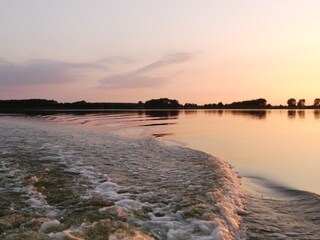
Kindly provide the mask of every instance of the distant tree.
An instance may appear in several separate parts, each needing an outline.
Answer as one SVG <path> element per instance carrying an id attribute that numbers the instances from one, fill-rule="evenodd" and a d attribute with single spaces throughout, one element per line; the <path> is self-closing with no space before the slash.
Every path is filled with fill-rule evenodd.
<path id="1" fill-rule="evenodd" d="M 197 104 L 191 103 L 186 103 L 185 105 L 184 103 L 184 108 L 196 108 L 199 106 Z"/>
<path id="2" fill-rule="evenodd" d="M 304 99 L 299 99 L 298 104 L 297 103 L 298 107 L 304 107 L 305 105 L 306 100 Z"/>
<path id="3" fill-rule="evenodd" d="M 260 107 L 266 107 L 267 105 L 267 100 L 262 98 L 258 99 L 257 100 L 257 101 Z"/>
<path id="4" fill-rule="evenodd" d="M 137 103 L 138 107 L 139 108 L 143 108 L 144 107 L 144 103 L 141 101 L 140 101 Z"/>
<path id="5" fill-rule="evenodd" d="M 265 108 L 267 105 L 267 100 L 262 98 L 259 99 L 249 100 L 238 102 L 234 102 L 230 104 L 224 106 L 226 106 L 230 108 L 257 108 L 257 109 L 261 108 Z"/>
<path id="6" fill-rule="evenodd" d="M 313 106 L 316 107 L 320 107 L 320 98 L 316 98 L 314 101 L 314 102 Z"/>
<path id="7" fill-rule="evenodd" d="M 288 99 L 287 103 L 288 107 L 295 107 L 296 105 L 296 99 L 292 98 Z"/>
<path id="8" fill-rule="evenodd" d="M 160 109 L 164 109 L 169 108 L 167 109 L 177 108 L 181 107 L 181 106 L 178 101 L 178 100 L 171 99 L 165 98 L 162 98 L 158 99 L 152 99 L 148 101 L 145 102 L 145 108 L 155 109 L 159 108 Z"/>
<path id="9" fill-rule="evenodd" d="M 81 109 L 85 109 L 88 108 L 88 105 L 86 101 L 83 100 L 81 101 L 74 102 L 70 104 L 71 106 L 71 108 Z"/>
<path id="10" fill-rule="evenodd" d="M 87 102 L 83 100 L 81 101 L 74 102 L 71 104 L 79 105 L 83 105 L 87 104 Z"/>
<path id="11" fill-rule="evenodd" d="M 24 99 L 20 100 L 0 100 L 0 108 L 7 109 L 36 109 L 34 108 L 40 109 L 51 108 L 55 108 L 58 106 L 58 102 L 57 102 L 53 100 L 39 99 Z"/>

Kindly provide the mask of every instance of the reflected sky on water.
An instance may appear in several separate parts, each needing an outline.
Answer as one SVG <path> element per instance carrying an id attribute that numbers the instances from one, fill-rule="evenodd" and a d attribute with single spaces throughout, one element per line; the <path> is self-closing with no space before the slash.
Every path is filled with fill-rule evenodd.
<path id="1" fill-rule="evenodd" d="M 319 172 L 320 166 L 319 138 L 320 134 L 320 110 L 196 110 L 166 111 L 145 111 L 92 111 L 88 112 L 82 111 L 72 112 L 49 112 L 33 113 L 33 116 L 72 125 L 107 131 L 131 137 L 152 135 L 170 143 L 177 143 L 206 152 L 230 162 L 242 176 L 253 176 L 262 177 L 279 184 L 297 189 L 320 193 L 320 176 Z"/>
<path id="2" fill-rule="evenodd" d="M 320 176 L 319 172 L 320 166 L 319 138 L 320 134 L 320 110 L 294 111 L 279 110 L 259 111 L 238 111 L 199 111 L 195 114 L 181 114 L 177 124 L 171 127 L 173 134 L 165 138 L 172 139 L 184 142 L 187 146 L 201 150 L 222 158 L 232 163 L 242 176 L 256 176 L 263 177 L 269 180 L 290 187 L 320 193 Z"/>

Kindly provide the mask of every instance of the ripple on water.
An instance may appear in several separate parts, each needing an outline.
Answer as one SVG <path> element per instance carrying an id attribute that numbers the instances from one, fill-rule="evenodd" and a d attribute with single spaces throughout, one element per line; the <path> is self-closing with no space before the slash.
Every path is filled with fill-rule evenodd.
<path id="1" fill-rule="evenodd" d="M 247 239 L 286 239 L 290 240 L 299 239 L 314 239 L 312 240 L 320 239 L 320 196 L 312 193 L 289 189 L 269 182 L 261 178 L 249 177 L 244 179 L 245 186 L 247 186 L 248 204 L 249 213 L 244 217 L 247 227 L 247 232 L 246 230 Z"/>

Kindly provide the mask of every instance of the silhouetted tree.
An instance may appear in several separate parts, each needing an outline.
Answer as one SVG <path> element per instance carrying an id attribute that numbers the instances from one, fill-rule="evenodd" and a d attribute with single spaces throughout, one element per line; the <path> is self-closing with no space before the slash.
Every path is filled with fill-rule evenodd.
<path id="1" fill-rule="evenodd" d="M 138 108 L 143 108 L 144 107 L 144 103 L 141 101 L 139 101 L 138 104 Z"/>
<path id="2" fill-rule="evenodd" d="M 206 109 L 214 109 L 219 108 L 217 106 L 219 105 L 212 103 L 214 104 L 204 104 L 202 107 Z"/>
<path id="3" fill-rule="evenodd" d="M 304 99 L 299 99 L 298 103 L 298 107 L 304 107 L 305 105 L 306 100 Z"/>
<path id="4" fill-rule="evenodd" d="M 191 103 L 186 103 L 185 105 L 184 103 L 184 108 L 196 108 L 199 106 L 197 104 Z"/>
<path id="5" fill-rule="evenodd" d="M 0 100 L 0 110 L 13 111 L 19 110 L 20 111 L 24 110 L 55 109 L 133 109 L 142 108 L 136 103 L 102 103 L 104 102 L 96 103 L 88 103 L 84 101 L 80 101 L 71 103 L 59 103 L 53 100 L 39 99 L 28 99 L 26 100 Z"/>
<path id="6" fill-rule="evenodd" d="M 48 108 L 55 108 L 58 106 L 58 102 L 54 101 L 55 100 L 37 99 L 24 99 L 20 100 L 0 100 L 0 108 L 3 109 L 24 109 L 43 108 L 41 109 Z"/>
<path id="7" fill-rule="evenodd" d="M 296 105 L 296 99 L 292 98 L 288 99 L 287 103 L 289 107 L 295 107 Z"/>
<path id="8" fill-rule="evenodd" d="M 225 105 L 221 102 L 219 102 L 218 105 L 219 108 L 221 108 Z"/>
<path id="9" fill-rule="evenodd" d="M 230 104 L 224 105 L 230 108 L 265 108 L 267 105 L 267 100 L 262 98 L 258 99 L 252 100 L 250 100 L 238 102 L 234 102 Z"/>
<path id="10" fill-rule="evenodd" d="M 80 109 L 84 109 L 88 107 L 87 102 L 83 100 L 81 101 L 79 101 L 71 103 L 72 107 L 75 108 Z"/>
<path id="11" fill-rule="evenodd" d="M 314 101 L 313 107 L 314 106 L 315 107 L 319 107 L 320 105 L 320 98 L 316 98 Z"/>
<path id="12" fill-rule="evenodd" d="M 165 98 L 162 98 L 158 99 L 152 99 L 148 101 L 145 102 L 145 108 L 154 109 L 166 109 L 177 108 L 181 107 L 181 106 L 178 101 L 178 100 L 171 99 Z"/>

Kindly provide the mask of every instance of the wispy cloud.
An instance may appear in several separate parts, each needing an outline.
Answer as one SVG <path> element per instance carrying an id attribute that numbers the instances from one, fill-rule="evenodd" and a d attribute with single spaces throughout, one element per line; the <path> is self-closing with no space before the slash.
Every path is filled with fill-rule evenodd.
<path id="1" fill-rule="evenodd" d="M 103 67 L 97 63 L 73 63 L 43 59 L 35 59 L 31 60 L 21 63 L 16 63 L 10 62 L 0 59 L 0 85 L 14 86 L 17 85 L 31 85 L 42 84 L 63 83 L 72 81 L 77 80 L 78 75 L 81 70 L 95 69 Z"/>
<path id="2" fill-rule="evenodd" d="M 112 75 L 100 80 L 101 85 L 98 87 L 117 88 L 140 88 L 144 87 L 146 88 L 150 87 L 154 87 L 163 85 L 168 82 L 169 79 L 165 78 L 166 77 L 153 76 L 152 72 L 159 69 L 178 64 L 191 60 L 194 56 L 194 53 L 180 52 L 182 53 L 176 53 L 164 56 L 160 59 L 140 68 L 136 69 L 132 71 L 121 74 Z"/>
<path id="3" fill-rule="evenodd" d="M 97 61 L 97 63 L 104 64 L 113 65 L 117 65 L 128 64 L 133 62 L 133 60 L 129 58 L 117 56 L 113 56 L 115 57 L 110 57 L 101 59 Z"/>
<path id="4" fill-rule="evenodd" d="M 0 58 L 0 86 L 21 86 L 40 85 L 65 83 L 75 81 L 82 80 L 86 76 L 93 74 L 97 72 L 105 71 L 118 65 L 129 64 L 133 62 L 131 59 L 120 57 L 110 57 L 93 62 L 83 63 L 76 63 L 52 60 L 48 59 L 32 59 L 21 63 L 11 62 Z M 135 88 L 152 87 L 164 85 L 169 80 L 165 77 L 157 75 L 156 76 L 154 71 L 170 66 L 185 62 L 193 58 L 194 53 L 175 53 L 162 57 L 162 58 L 147 65 L 129 72 L 121 74 L 112 75 L 100 80 L 100 87 L 117 88 Z"/>

